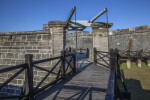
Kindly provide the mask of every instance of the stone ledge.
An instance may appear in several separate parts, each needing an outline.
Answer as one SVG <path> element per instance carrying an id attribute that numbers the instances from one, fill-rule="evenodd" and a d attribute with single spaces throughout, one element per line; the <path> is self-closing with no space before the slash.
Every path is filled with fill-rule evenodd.
<path id="1" fill-rule="evenodd" d="M 40 31 L 30 31 L 16 32 L 0 32 L 0 36 L 7 36 L 20 35 L 28 35 L 41 34 L 49 34 L 49 32 L 45 32 L 42 30 Z"/>
<path id="2" fill-rule="evenodd" d="M 49 21 L 48 24 L 49 27 L 55 26 L 56 27 L 64 27 L 68 24 L 67 23 L 66 21 Z"/>
<path id="3" fill-rule="evenodd" d="M 97 23 L 92 23 L 91 26 L 93 28 L 107 28 L 107 23 L 105 22 L 95 22 Z M 112 27 L 113 25 L 113 23 L 108 23 L 108 28 Z"/>

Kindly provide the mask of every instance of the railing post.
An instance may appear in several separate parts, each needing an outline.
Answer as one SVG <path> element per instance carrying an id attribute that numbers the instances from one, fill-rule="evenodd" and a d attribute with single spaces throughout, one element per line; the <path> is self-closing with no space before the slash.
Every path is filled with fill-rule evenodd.
<path id="1" fill-rule="evenodd" d="M 33 82 L 33 65 L 32 61 L 33 63 L 32 57 L 33 59 L 33 55 L 29 54 L 28 54 L 26 55 L 25 56 L 25 63 L 27 63 L 27 69 L 25 71 L 25 94 L 28 94 L 29 95 L 28 99 L 30 100 L 34 100 L 34 95 Z"/>
<path id="2" fill-rule="evenodd" d="M 116 56 L 117 64 L 117 71 L 116 69 L 117 78 L 119 78 L 120 74 L 120 70 L 119 57 L 119 53 L 118 49 L 115 49 Z"/>
<path id="3" fill-rule="evenodd" d="M 97 59 L 96 48 L 93 48 L 93 61 L 96 65 L 97 62 Z"/>
<path id="4" fill-rule="evenodd" d="M 71 52 L 71 47 L 69 47 L 69 52 Z"/>
<path id="5" fill-rule="evenodd" d="M 87 47 L 86 54 L 86 58 L 89 58 L 89 49 Z"/>
<path id="6" fill-rule="evenodd" d="M 116 69 L 117 63 L 117 55 L 116 51 L 115 51 L 112 49 L 110 49 L 110 65 L 111 69 Z"/>
<path id="7" fill-rule="evenodd" d="M 62 51 L 62 69 L 61 67 L 63 74 L 63 78 L 65 78 L 65 73 L 66 75 L 65 68 L 65 51 Z"/>
<path id="8" fill-rule="evenodd" d="M 73 73 L 76 73 L 76 54 L 74 54 L 76 53 L 72 54 L 72 60 L 73 62 L 72 61 L 73 69 Z"/>

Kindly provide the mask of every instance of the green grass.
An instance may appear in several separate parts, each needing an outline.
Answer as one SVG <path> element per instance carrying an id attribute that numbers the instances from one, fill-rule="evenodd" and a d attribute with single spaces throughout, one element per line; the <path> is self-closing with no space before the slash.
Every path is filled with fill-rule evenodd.
<path id="1" fill-rule="evenodd" d="M 131 100 L 150 100 L 150 67 L 147 67 L 145 63 L 142 63 L 142 67 L 140 68 L 138 68 L 135 62 L 132 62 L 131 65 L 131 69 L 127 69 L 126 63 L 124 62 L 122 63 L 121 64 L 120 69 L 122 72 L 125 79 L 125 83 L 128 89 L 131 93 Z M 121 84 L 122 85 L 118 80 L 119 86 L 121 88 L 122 88 Z"/>

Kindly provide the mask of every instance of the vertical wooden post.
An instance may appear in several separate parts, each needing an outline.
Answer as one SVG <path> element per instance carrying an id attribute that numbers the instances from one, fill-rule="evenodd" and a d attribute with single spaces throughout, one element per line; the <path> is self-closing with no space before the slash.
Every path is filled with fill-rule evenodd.
<path id="1" fill-rule="evenodd" d="M 73 68 L 73 73 L 76 73 L 76 57 L 75 53 L 73 54 L 72 55 L 72 62 L 73 60 L 72 64 Z"/>
<path id="2" fill-rule="evenodd" d="M 117 56 L 116 52 L 112 49 L 110 49 L 110 64 L 111 70 L 116 68 L 117 66 Z"/>
<path id="3" fill-rule="evenodd" d="M 97 53 L 96 48 L 93 48 L 93 61 L 96 65 L 97 61 Z"/>
<path id="4" fill-rule="evenodd" d="M 65 73 L 66 75 L 65 68 L 65 51 L 63 51 L 61 52 L 62 58 L 62 63 L 61 67 L 63 67 L 61 69 L 63 73 L 63 78 L 65 78 Z"/>
<path id="5" fill-rule="evenodd" d="M 115 54 L 116 52 L 115 56 L 116 54 L 116 59 L 117 63 L 116 61 L 117 65 L 117 67 L 116 74 L 118 79 L 120 75 L 120 70 L 119 57 L 119 53 L 118 49 L 115 49 Z"/>
<path id="6" fill-rule="evenodd" d="M 113 49 L 110 49 L 110 72 L 112 75 L 112 83 L 114 83 L 114 86 L 112 86 L 112 88 L 114 87 L 114 89 L 111 90 L 114 90 L 111 92 L 114 92 L 114 98 L 117 98 L 118 94 L 118 90 L 117 87 L 118 89 L 117 84 L 117 79 L 116 74 L 117 60 L 117 50 L 114 51 Z"/>
<path id="7" fill-rule="evenodd" d="M 69 47 L 69 52 L 71 52 L 71 47 Z"/>
<path id="8" fill-rule="evenodd" d="M 86 54 L 86 58 L 89 58 L 89 49 L 87 47 Z"/>
<path id="9" fill-rule="evenodd" d="M 33 55 L 29 54 L 28 54 L 26 55 L 25 56 L 25 63 L 27 63 L 27 69 L 25 71 L 25 94 L 27 94 L 28 92 L 29 96 L 28 99 L 30 100 L 34 100 L 34 95 L 33 82 L 33 59 L 32 61 Z"/>

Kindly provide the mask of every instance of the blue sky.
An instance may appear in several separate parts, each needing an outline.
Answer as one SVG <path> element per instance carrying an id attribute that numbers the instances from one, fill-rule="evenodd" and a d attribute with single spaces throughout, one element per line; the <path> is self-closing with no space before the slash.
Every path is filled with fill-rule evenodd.
<path id="1" fill-rule="evenodd" d="M 71 10 L 74 5 L 77 7 L 77 20 L 89 20 L 102 10 L 107 7 L 108 11 L 109 22 L 111 22 L 114 24 L 112 28 L 110 30 L 120 29 L 138 26 L 150 24 L 150 0 L 0 0 L 0 32 L 8 32 L 23 31 L 42 30 L 42 25 L 48 23 L 48 21 L 57 20 L 66 20 Z M 96 20 L 97 21 L 106 21 L 106 15 L 104 14 L 103 16 Z M 73 21 L 74 19 L 74 15 L 72 19 Z"/>

